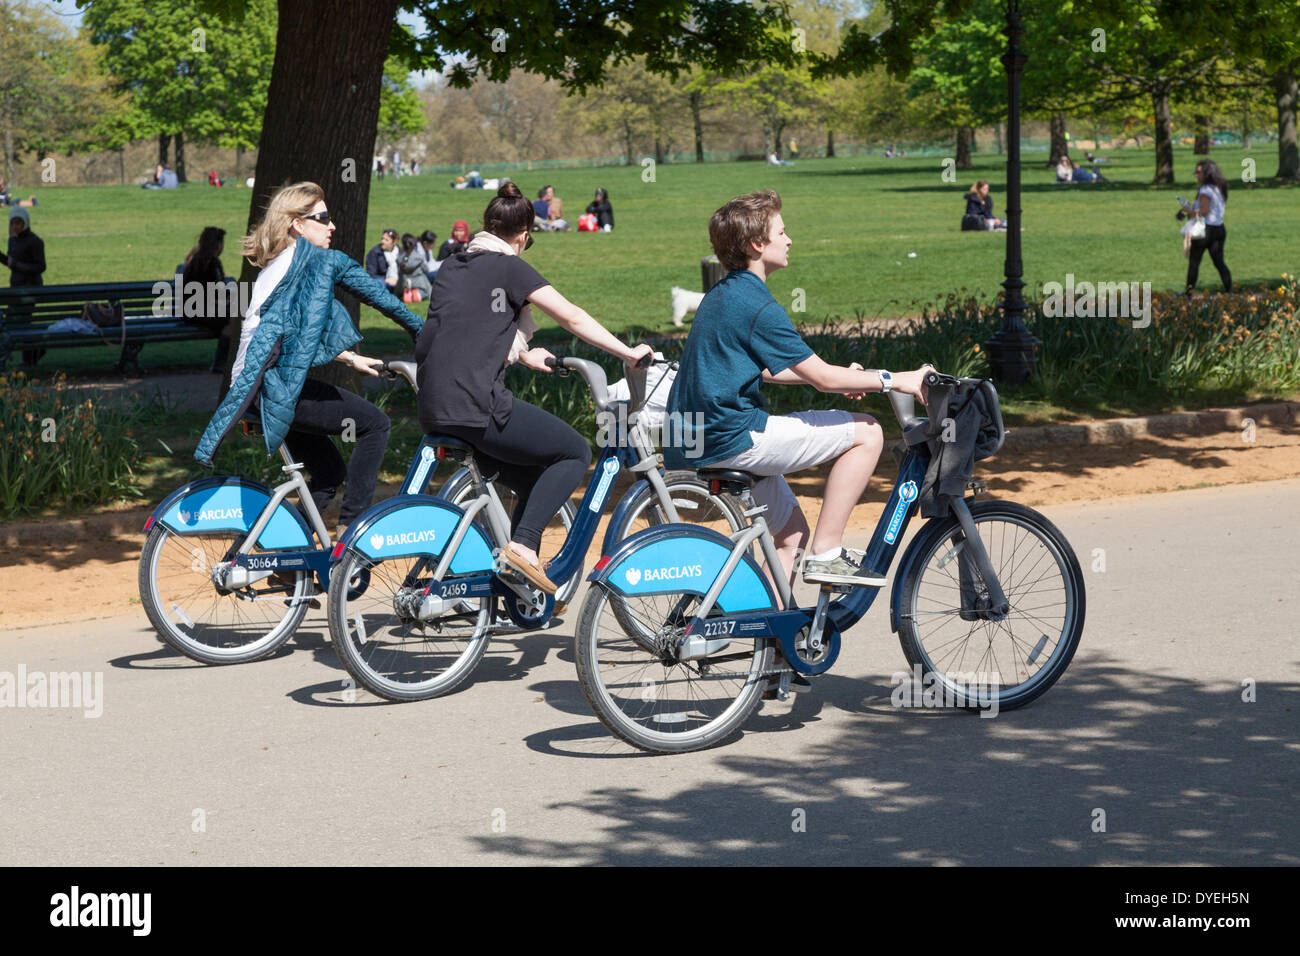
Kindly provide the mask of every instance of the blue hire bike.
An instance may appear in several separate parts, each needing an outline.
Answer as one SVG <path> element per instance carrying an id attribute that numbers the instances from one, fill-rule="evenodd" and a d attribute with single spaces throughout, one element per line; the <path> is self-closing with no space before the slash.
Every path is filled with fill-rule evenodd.
<path id="1" fill-rule="evenodd" d="M 719 744 L 739 730 L 765 696 L 785 699 L 794 683 L 803 686 L 836 663 L 842 635 L 864 615 L 876 598 L 877 588 L 821 585 L 815 607 L 798 608 L 784 575 L 776 573 L 777 594 L 752 553 L 756 541 L 771 568 L 780 568 L 772 535 L 750 492 L 754 477 L 744 472 L 701 468 L 713 491 L 738 495 L 752 524 L 731 536 L 682 525 L 663 526 L 635 534 L 599 560 L 579 617 L 575 639 L 577 670 L 582 689 L 598 717 L 616 737 L 654 754 L 693 751 Z M 1065 671 L 1080 640 L 1085 618 L 1085 588 L 1076 556 L 1061 532 L 1037 511 L 1011 502 L 944 496 L 945 513 L 923 525 L 901 557 L 890 600 L 890 628 L 898 633 L 906 659 L 954 705 L 972 709 L 1020 707 L 1044 693 Z M 863 571 L 888 572 L 902 543 L 953 395 L 981 390 L 997 431 L 995 452 L 1006 436 L 992 383 L 929 373 L 929 418 L 916 418 L 912 396 L 889 394 L 906 446 L 896 483 L 862 560 Z M 969 481 L 967 491 L 983 492 L 983 482 Z"/>
<path id="2" fill-rule="evenodd" d="M 346 669 L 359 684 L 378 696 L 395 701 L 421 700 L 448 694 L 470 676 L 486 651 L 491 633 L 507 629 L 532 630 L 548 626 L 580 586 L 586 556 L 618 475 L 628 472 L 636 481 L 618 500 L 604 537 L 604 552 L 640 529 L 685 521 L 727 535 L 743 528 L 744 518 L 734 497 L 712 492 L 708 483 L 689 471 L 664 472 L 642 417 L 648 361 L 628 375 L 628 400 L 613 399 L 602 367 L 592 362 L 570 357 L 547 361 L 562 376 L 576 371 L 585 381 L 600 421 L 619 426 L 602 428 L 602 446 L 582 502 L 562 532 L 544 534 L 541 552 L 557 553 L 545 571 L 559 587 L 555 595 L 543 593 L 499 560 L 499 551 L 510 539 L 510 511 L 493 482 L 481 473 L 471 446 L 452 436 L 428 435 L 424 439 L 440 459 L 449 456 L 463 464 L 438 497 L 418 494 L 393 499 L 370 508 L 354 522 L 332 553 L 333 576 L 360 584 L 330 591 L 328 615 L 331 639 Z"/>

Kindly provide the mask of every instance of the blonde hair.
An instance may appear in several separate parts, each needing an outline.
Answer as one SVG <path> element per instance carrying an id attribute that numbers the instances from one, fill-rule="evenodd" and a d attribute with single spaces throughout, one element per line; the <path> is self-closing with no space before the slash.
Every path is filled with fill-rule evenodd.
<path id="1" fill-rule="evenodd" d="M 291 232 L 292 220 L 308 215 L 314 205 L 324 199 L 323 189 L 314 182 L 299 182 L 281 188 L 273 194 L 261 222 L 243 238 L 241 252 L 254 266 L 263 267 L 295 241 Z"/>

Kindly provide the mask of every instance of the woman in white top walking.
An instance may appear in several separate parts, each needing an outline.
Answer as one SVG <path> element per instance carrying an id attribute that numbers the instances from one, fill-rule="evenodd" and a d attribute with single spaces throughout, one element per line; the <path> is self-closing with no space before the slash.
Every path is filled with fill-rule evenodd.
<path id="1" fill-rule="evenodd" d="M 1201 260 L 1207 249 L 1221 279 L 1226 293 L 1233 291 L 1231 274 L 1224 260 L 1223 252 L 1226 235 L 1223 220 L 1228 190 L 1226 180 L 1216 163 L 1211 160 L 1201 160 L 1194 169 L 1199 188 L 1196 205 L 1184 205 L 1185 212 L 1202 216 L 1205 222 L 1206 230 L 1204 238 L 1194 239 L 1190 243 L 1186 290 L 1189 294 L 1195 289 Z"/>

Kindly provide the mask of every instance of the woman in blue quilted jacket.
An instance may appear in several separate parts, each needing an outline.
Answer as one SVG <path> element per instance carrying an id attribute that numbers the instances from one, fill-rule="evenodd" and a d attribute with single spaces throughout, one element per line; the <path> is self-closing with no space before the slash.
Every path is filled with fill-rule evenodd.
<path id="1" fill-rule="evenodd" d="M 338 535 L 371 502 L 389 434 L 389 418 L 377 407 L 346 389 L 308 378 L 310 368 L 335 360 L 368 375 L 377 375 L 383 361 L 352 351 L 361 337 L 334 293 L 337 284 L 408 329 L 414 338 L 424 323 L 357 263 L 344 254 L 329 248 L 334 228 L 319 184 L 304 182 L 284 187 L 273 195 L 263 221 L 243 239 L 243 254 L 262 269 L 252 291 L 231 376 L 231 388 L 206 428 L 194 456 L 209 467 L 219 443 L 242 417 L 260 418 L 269 456 L 284 442 L 295 460 L 306 465 L 313 500 L 322 513 L 343 482 L 347 481 L 338 519 Z M 355 446 L 346 466 L 331 437 L 347 431 L 355 435 Z"/>

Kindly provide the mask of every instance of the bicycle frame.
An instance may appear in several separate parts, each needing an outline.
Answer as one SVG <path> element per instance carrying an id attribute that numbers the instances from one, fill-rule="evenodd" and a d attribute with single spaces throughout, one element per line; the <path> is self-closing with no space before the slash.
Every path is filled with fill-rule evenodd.
<path id="1" fill-rule="evenodd" d="M 680 660 L 702 659 L 725 648 L 730 634 L 774 636 L 780 640 L 785 660 L 797 671 L 814 676 L 831 668 L 838 654 L 841 634 L 857 623 L 873 605 L 880 588 L 821 586 L 815 608 L 799 608 L 784 574 L 772 574 L 785 610 L 769 609 L 711 616 L 735 571 L 757 541 L 770 568 L 781 568 L 772 535 L 761 512 L 748 528 L 732 536 L 731 552 L 715 574 L 676 644 Z M 862 567 L 883 573 L 891 568 L 910 522 L 930 458 L 924 444 L 910 447 L 901 464 L 893 490 L 876 525 Z M 962 528 L 966 548 L 989 589 L 991 614 L 1006 613 L 1007 602 L 964 499 L 948 499 L 949 506 Z M 615 570 L 642 544 L 646 535 L 666 532 L 654 529 L 629 538 L 611 557 L 605 568 L 595 571 L 590 580 L 606 585 Z M 808 646 L 818 658 L 815 664 L 805 661 L 795 645 L 806 628 Z M 902 594 L 896 586 L 890 608 L 896 624 Z M 749 492 L 744 493 L 747 513 L 755 507 Z M 838 591 L 842 596 L 832 601 L 829 596 Z"/>

